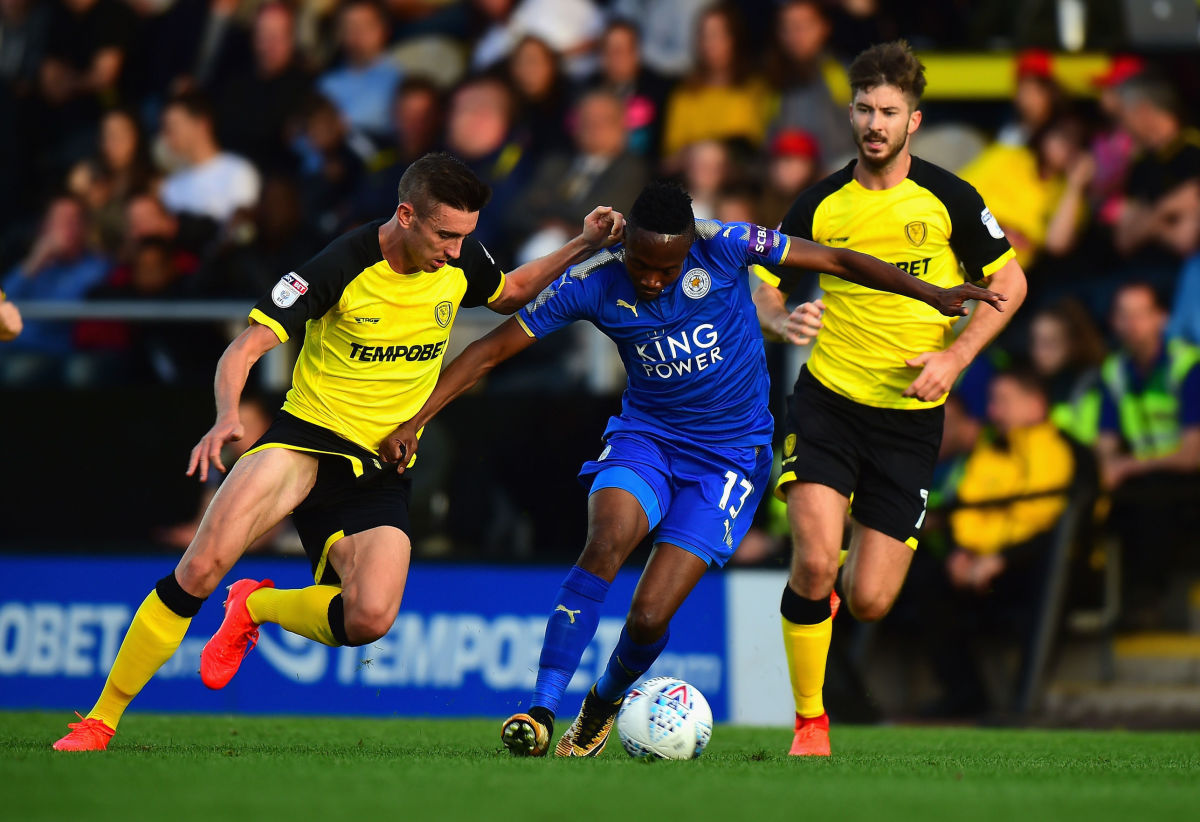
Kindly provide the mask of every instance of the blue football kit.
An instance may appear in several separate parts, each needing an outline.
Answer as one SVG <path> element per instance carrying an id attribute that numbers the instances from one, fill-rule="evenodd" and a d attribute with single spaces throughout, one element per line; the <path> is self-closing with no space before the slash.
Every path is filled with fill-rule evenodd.
<path id="1" fill-rule="evenodd" d="M 518 313 L 517 320 L 533 338 L 543 337 L 578 320 L 589 321 L 615 342 L 629 378 L 620 414 L 609 419 L 602 453 L 584 465 L 579 476 L 594 491 L 609 487 L 622 488 L 635 496 L 645 512 L 656 542 L 675 544 L 712 564 L 724 565 L 747 531 L 771 472 L 774 423 L 768 409 L 769 382 L 761 333 L 748 282 L 747 267 L 753 264 L 778 264 L 786 257 L 789 239 L 777 231 L 747 223 L 722 223 L 697 220 L 696 237 L 685 261 L 682 275 L 653 301 L 640 301 L 625 269 L 623 246 L 608 249 L 573 267 Z"/>

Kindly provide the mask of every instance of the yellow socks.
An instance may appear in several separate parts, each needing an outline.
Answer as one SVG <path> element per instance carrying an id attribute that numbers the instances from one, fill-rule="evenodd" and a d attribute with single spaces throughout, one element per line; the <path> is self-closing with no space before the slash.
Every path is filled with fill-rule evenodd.
<path id="1" fill-rule="evenodd" d="M 789 586 L 785 586 L 781 607 L 783 639 L 797 715 L 806 718 L 817 717 L 825 712 L 822 697 L 827 658 L 832 635 L 832 614 L 829 597 L 818 600 L 809 600 L 795 593 Z"/>
<path id="2" fill-rule="evenodd" d="M 330 646 L 339 646 L 345 643 L 337 638 L 330 623 L 329 610 L 331 601 L 341 593 L 341 587 L 329 585 L 315 585 L 300 589 L 285 589 L 261 588 L 248 595 L 246 605 L 252 619 L 259 624 L 266 622 L 274 623 L 291 632 Z"/>
<path id="3" fill-rule="evenodd" d="M 99 719 L 111 728 L 116 729 L 122 715 L 129 704 L 155 673 L 173 654 L 181 642 L 191 621 L 191 617 L 183 617 L 165 605 L 157 589 L 147 596 L 138 609 L 124 638 L 97 703 L 89 713 L 88 718 Z"/>

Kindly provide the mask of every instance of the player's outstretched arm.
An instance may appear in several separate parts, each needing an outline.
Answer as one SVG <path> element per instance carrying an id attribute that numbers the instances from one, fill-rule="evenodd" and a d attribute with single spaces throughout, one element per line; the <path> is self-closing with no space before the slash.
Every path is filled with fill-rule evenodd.
<path id="1" fill-rule="evenodd" d="M 764 337 L 775 342 L 787 342 L 797 345 L 807 345 L 817 334 L 822 326 L 822 313 L 825 309 L 824 301 L 818 300 L 803 303 L 790 312 L 786 308 L 786 296 L 777 288 L 765 283 L 759 283 L 752 296 Z"/>
<path id="2" fill-rule="evenodd" d="M 986 302 L 999 312 L 1005 310 L 1001 304 L 1008 298 L 1002 293 L 997 293 L 966 283 L 947 289 L 931 284 L 896 267 L 868 255 L 843 248 L 831 248 L 796 237 L 790 237 L 790 246 L 782 265 L 824 272 L 864 286 L 913 298 L 926 303 L 948 316 L 962 316 L 968 313 L 965 303 L 971 300 Z"/>
<path id="3" fill-rule="evenodd" d="M 200 481 L 207 481 L 209 464 L 224 472 L 226 468 L 221 459 L 220 451 L 227 442 L 239 440 L 245 434 L 238 412 L 240 400 L 250 369 L 256 361 L 281 342 L 274 331 L 263 325 L 254 322 L 230 343 L 218 362 L 214 384 L 217 414 L 215 423 L 191 451 L 186 475 L 193 476 L 198 468 Z"/>
<path id="4" fill-rule="evenodd" d="M 397 473 L 403 473 L 406 465 L 416 453 L 418 445 L 417 433 L 446 405 L 473 386 L 496 366 L 533 344 L 537 339 L 529 335 L 515 318 L 510 318 L 488 334 L 472 343 L 442 372 L 432 393 L 414 417 L 399 426 L 383 440 L 379 447 L 379 455 L 384 462 L 397 462 Z"/>
<path id="5" fill-rule="evenodd" d="M 990 277 L 989 284 L 1006 295 L 1008 310 L 1004 313 L 993 311 L 976 311 L 951 345 L 946 350 L 923 353 L 906 361 L 909 367 L 922 367 L 922 372 L 902 394 L 907 397 L 915 397 L 923 401 L 932 401 L 948 392 L 962 371 L 969 365 L 985 346 L 997 336 L 1023 302 L 1027 291 L 1026 276 L 1016 259 L 1010 259 Z"/>
<path id="6" fill-rule="evenodd" d="M 585 219 L 582 232 L 556 251 L 519 267 L 508 274 L 501 294 L 487 306 L 498 313 L 510 314 L 524 306 L 570 266 L 585 260 L 601 249 L 619 242 L 623 238 L 624 216 L 606 205 L 593 210 Z"/>

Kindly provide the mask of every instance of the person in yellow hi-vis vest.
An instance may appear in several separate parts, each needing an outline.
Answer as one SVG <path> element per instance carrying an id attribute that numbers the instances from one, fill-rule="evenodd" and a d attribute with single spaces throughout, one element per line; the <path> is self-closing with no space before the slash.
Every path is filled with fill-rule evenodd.
<path id="1" fill-rule="evenodd" d="M 1129 627 L 1159 627 L 1170 600 L 1169 586 L 1184 563 L 1196 564 L 1195 535 L 1200 523 L 1200 449 L 1200 348 L 1180 340 L 1166 340 L 1167 306 L 1150 283 L 1131 282 L 1120 287 L 1114 299 L 1111 323 L 1122 348 L 1107 359 L 1101 370 L 1102 394 L 1097 451 L 1102 484 L 1114 496 L 1109 523 L 1120 539 L 1122 551 L 1124 622 Z"/>

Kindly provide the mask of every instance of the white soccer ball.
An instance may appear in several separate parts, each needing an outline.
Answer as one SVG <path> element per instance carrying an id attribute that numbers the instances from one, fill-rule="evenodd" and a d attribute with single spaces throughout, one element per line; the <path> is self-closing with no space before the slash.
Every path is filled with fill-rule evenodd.
<path id="1" fill-rule="evenodd" d="M 705 698 L 697 688 L 682 680 L 669 677 L 656 677 L 644 681 L 628 693 L 617 717 L 616 726 L 622 745 L 627 753 L 635 758 L 654 757 L 664 759 L 686 760 L 699 757 L 711 738 L 713 720 L 711 710 Z"/>

